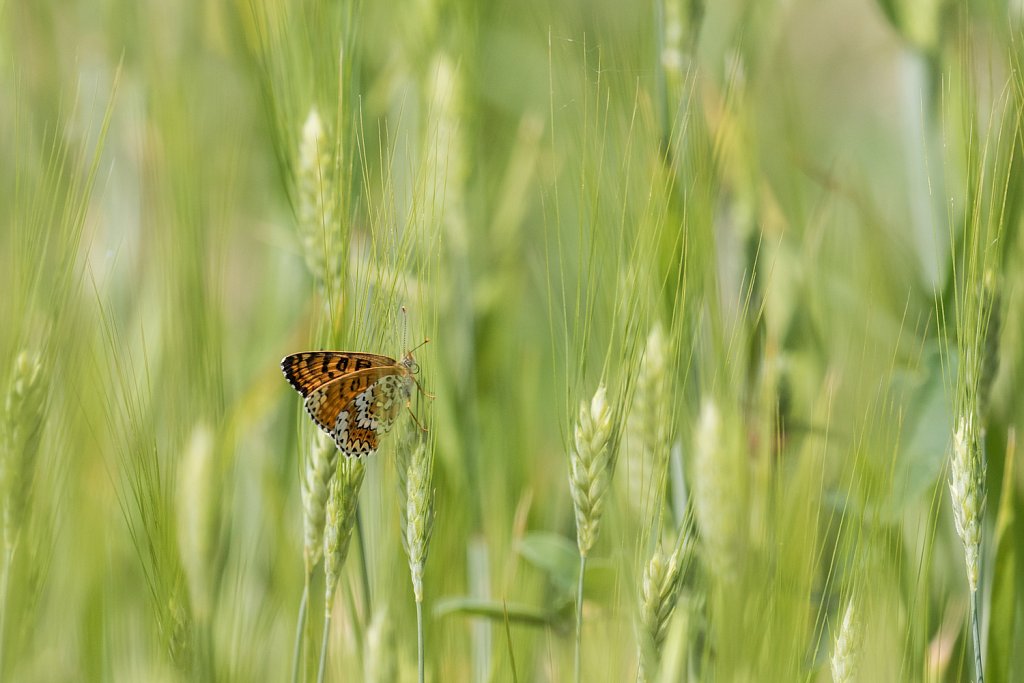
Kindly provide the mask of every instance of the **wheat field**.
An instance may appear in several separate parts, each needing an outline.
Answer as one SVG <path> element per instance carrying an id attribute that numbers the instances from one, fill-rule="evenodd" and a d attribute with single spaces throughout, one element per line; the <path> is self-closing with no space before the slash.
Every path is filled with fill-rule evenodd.
<path id="1" fill-rule="evenodd" d="M 1015 443 L 1024 419 L 1024 5 L 1018 2 L 652 0 L 328 2 L 324 0 L 0 0 L 0 669 L 0 681 L 709 681 L 1024 681 L 1024 483 Z M 359 383 L 337 356 L 315 356 L 298 384 L 330 428 L 358 413 L 368 431 L 320 431 L 280 369 L 285 355 L 323 350 L 384 355 Z M 351 458 L 357 433 L 377 447 L 369 457 Z"/>

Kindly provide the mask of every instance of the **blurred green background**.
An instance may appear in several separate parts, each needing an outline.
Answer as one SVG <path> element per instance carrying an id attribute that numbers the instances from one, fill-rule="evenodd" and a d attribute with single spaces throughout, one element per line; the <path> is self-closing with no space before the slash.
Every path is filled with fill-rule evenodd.
<path id="1" fill-rule="evenodd" d="M 1024 244 L 1020 238 L 1024 35 L 1021 3 L 900 0 L 762 3 L 409 0 L 404 2 L 0 0 L 0 331 L 4 434 L 0 480 L 4 514 L 0 678 L 13 681 L 288 680 L 304 579 L 303 487 L 316 433 L 277 365 L 287 353 L 330 347 L 399 356 L 415 343 L 425 390 L 410 406 L 429 429 L 436 514 L 425 572 L 425 675 L 431 681 L 572 681 L 578 558 L 569 466 L 580 409 L 604 383 L 612 408 L 614 465 L 598 541 L 585 566 L 581 680 L 831 681 L 846 605 L 857 605 L 854 681 L 974 681 L 969 584 L 948 485 L 954 431 L 971 415 L 985 472 L 979 599 L 981 649 L 988 681 L 1024 680 L 1024 570 L 1020 466 L 1014 463 L 1014 430 L 1021 425 Z M 332 609 L 326 680 L 416 680 L 416 611 L 402 541 L 400 450 L 415 427 L 405 415 L 368 465 L 359 503 L 359 526 Z M 661 642 L 645 640 L 644 575 L 654 548 L 679 544 L 685 565 L 660 607 Z M 322 570 L 315 571 L 300 664 L 301 680 L 315 680 L 324 607 Z"/>

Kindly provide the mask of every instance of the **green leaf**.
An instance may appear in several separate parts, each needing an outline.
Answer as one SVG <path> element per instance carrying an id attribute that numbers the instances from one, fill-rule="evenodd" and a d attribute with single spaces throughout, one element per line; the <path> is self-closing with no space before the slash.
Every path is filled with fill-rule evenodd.
<path id="1" fill-rule="evenodd" d="M 535 627 L 550 627 L 562 632 L 568 629 L 568 617 L 562 613 L 519 603 L 500 602 L 466 597 L 454 597 L 439 600 L 432 611 L 438 617 L 457 615 L 488 618 L 497 621 Z"/>
<path id="2" fill-rule="evenodd" d="M 551 582 L 560 594 L 567 592 L 571 595 L 575 589 L 579 568 L 580 560 L 577 547 L 573 542 L 562 536 L 546 532 L 529 532 L 520 542 L 517 549 L 526 561 L 547 574 Z"/>
<path id="3" fill-rule="evenodd" d="M 886 509 L 897 517 L 906 506 L 920 500 L 922 495 L 936 483 L 946 461 L 952 432 L 952 396 L 948 394 L 944 380 L 941 352 L 937 344 L 931 344 L 924 350 L 919 370 L 895 375 L 893 391 L 905 408 L 904 431 L 905 437 L 901 445 L 893 476 L 893 490 Z M 957 370 L 956 355 L 951 353 L 947 370 L 950 376 L 955 376 Z"/>

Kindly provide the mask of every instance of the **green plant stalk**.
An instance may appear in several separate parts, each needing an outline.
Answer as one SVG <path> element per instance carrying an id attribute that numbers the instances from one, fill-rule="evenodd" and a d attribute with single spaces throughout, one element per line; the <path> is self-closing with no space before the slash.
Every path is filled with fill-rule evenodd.
<path id="1" fill-rule="evenodd" d="M 518 683 L 518 676 L 515 661 L 514 651 L 510 626 L 510 620 L 508 614 L 507 605 L 503 601 L 504 613 L 504 621 L 506 640 L 508 649 L 511 672 L 513 683 Z"/>
<path id="2" fill-rule="evenodd" d="M 408 557 L 414 601 L 416 605 L 417 619 L 418 680 L 422 683 L 425 679 L 425 652 L 422 604 L 424 598 L 423 575 L 428 546 L 432 530 L 433 518 L 434 492 L 430 485 L 433 464 L 432 457 L 426 450 L 426 444 L 421 442 L 410 451 L 406 449 L 401 450 L 399 476 L 404 494 L 402 510 L 403 542 Z"/>
<path id="3" fill-rule="evenodd" d="M 195 666 L 199 668 L 199 672 L 202 680 L 219 680 L 217 676 L 213 657 L 214 647 L 212 640 L 213 636 L 211 625 L 209 619 L 205 619 L 196 624 L 196 652 L 197 661 Z"/>
<path id="4" fill-rule="evenodd" d="M 972 625 L 975 671 L 977 683 L 984 683 L 984 677 L 981 651 L 980 632 L 978 598 L 978 590 L 974 589 L 971 594 L 972 612 L 971 618 Z"/>
<path id="5" fill-rule="evenodd" d="M 976 683 L 984 683 L 984 677 L 980 636 L 980 625 L 978 599 L 978 589 L 977 586 L 971 592 L 971 605 L 972 635 L 973 641 Z M 984 431 L 981 436 L 981 454 L 987 453 L 985 440 L 986 436 Z"/>
<path id="6" fill-rule="evenodd" d="M 319 660 L 317 683 L 324 683 L 325 675 L 328 642 L 331 618 L 330 613 L 330 609 L 327 609 L 325 613 L 320 655 Z"/>
<path id="7" fill-rule="evenodd" d="M 369 576 L 364 529 L 361 510 L 361 504 L 357 501 L 355 513 L 356 526 L 355 530 L 359 547 L 361 577 L 363 593 L 363 605 L 365 617 L 367 623 L 372 614 L 371 605 L 370 583 Z"/>
<path id="8" fill-rule="evenodd" d="M 3 676 L 4 666 L 6 631 L 6 619 L 8 608 L 9 588 L 11 568 L 13 561 L 14 551 L 13 547 L 9 546 L 5 551 L 2 572 L 2 577 L 0 577 L 0 676 Z"/>
<path id="9" fill-rule="evenodd" d="M 309 595 L 310 572 L 308 570 L 305 575 L 305 580 L 304 587 L 300 603 L 293 650 L 293 660 L 291 680 L 292 683 L 297 683 L 298 679 L 301 648 L 305 629 Z"/>
<path id="10" fill-rule="evenodd" d="M 574 680 L 577 683 L 581 680 L 581 644 L 582 622 L 582 606 L 584 579 L 585 568 L 587 559 L 585 555 L 581 555 L 578 582 L 576 602 L 576 633 L 574 663 Z"/>
<path id="11" fill-rule="evenodd" d="M 418 658 L 417 662 L 418 668 L 418 683 L 424 683 L 425 679 L 425 658 L 424 635 L 422 608 L 422 601 L 416 600 L 416 607 L 417 629 L 417 646 Z"/>

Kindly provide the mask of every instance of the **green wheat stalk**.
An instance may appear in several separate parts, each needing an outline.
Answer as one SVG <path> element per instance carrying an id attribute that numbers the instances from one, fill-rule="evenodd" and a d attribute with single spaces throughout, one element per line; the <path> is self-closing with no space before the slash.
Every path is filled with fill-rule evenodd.
<path id="1" fill-rule="evenodd" d="M 424 596 L 423 575 L 435 517 L 435 490 L 432 485 L 434 461 L 433 453 L 424 440 L 417 439 L 415 445 L 400 444 L 398 451 L 399 482 L 401 489 L 401 502 L 402 542 L 407 555 L 416 609 L 417 625 L 417 645 L 418 681 L 422 683 L 425 679 L 425 648 L 422 606 Z"/>
<path id="2" fill-rule="evenodd" d="M 0 458 L 0 488 L 3 503 L 3 529 L 5 554 L 9 557 L 13 555 L 28 512 L 27 503 L 43 430 L 44 418 L 44 389 L 42 379 L 42 365 L 38 356 L 23 352 L 17 357 L 4 407 L 4 419 L 3 452 Z"/>
<path id="3" fill-rule="evenodd" d="M 576 603 L 576 632 L 574 666 L 575 680 L 580 681 L 582 626 L 582 602 L 584 578 L 587 558 L 597 540 L 612 474 L 613 460 L 610 446 L 612 433 L 612 411 L 606 399 L 606 389 L 602 383 L 598 388 L 589 404 L 581 403 L 577 422 L 574 431 L 574 440 L 570 455 L 569 483 L 574 505 L 577 533 L 577 542 L 580 558 Z"/>
<path id="4" fill-rule="evenodd" d="M 325 508 L 327 503 L 330 483 L 335 471 L 338 451 L 333 441 L 322 430 L 317 430 L 306 464 L 301 486 L 303 509 L 303 530 L 304 582 L 296 628 L 293 651 L 292 682 L 298 681 L 303 635 L 305 631 L 308 607 L 310 583 L 314 569 L 323 557 L 323 542 L 325 522 Z"/>
<path id="5" fill-rule="evenodd" d="M 736 431 L 732 425 L 726 424 L 716 401 L 705 398 L 696 427 L 694 438 L 694 475 L 693 498 L 695 515 L 701 531 L 701 540 L 705 556 L 712 571 L 724 581 L 731 581 L 737 576 L 743 541 L 742 519 L 737 508 L 743 494 L 742 483 L 745 479 L 744 464 Z"/>
<path id="6" fill-rule="evenodd" d="M 341 240 L 335 229 L 337 209 L 337 193 L 333 184 L 334 171 L 333 146 L 315 107 L 309 111 L 302 128 L 295 164 L 296 228 L 308 269 L 322 294 L 334 280 L 332 276 L 341 263 Z M 324 525 L 324 510 L 328 495 L 328 485 L 334 473 L 337 450 L 325 434 L 318 430 L 302 481 L 304 544 L 304 580 L 293 650 L 292 683 L 298 680 L 301 646 L 306 626 L 311 575 L 322 556 Z"/>
<path id="7" fill-rule="evenodd" d="M 984 679 L 981 651 L 978 600 L 978 587 L 980 572 L 982 526 L 986 497 L 986 464 L 980 443 L 976 418 L 969 414 L 962 417 L 953 438 L 953 445 L 951 457 L 949 486 L 956 530 L 963 545 L 966 571 L 971 597 L 971 619 L 977 683 L 983 683 Z"/>
<path id="8" fill-rule="evenodd" d="M 670 430 L 671 390 L 669 360 L 672 353 L 661 322 L 652 326 L 638 371 L 631 405 L 626 423 L 625 437 L 620 448 L 626 456 L 626 476 L 621 479 L 625 483 L 628 501 L 638 513 L 657 513 L 653 506 L 648 507 L 648 503 L 661 504 L 669 452 Z"/>
<path id="9" fill-rule="evenodd" d="M 862 631 L 858 601 L 855 596 L 850 596 L 843 614 L 842 620 L 837 632 L 830 659 L 831 672 L 834 683 L 848 683 L 855 680 L 859 664 Z"/>
<path id="10" fill-rule="evenodd" d="M 0 671 L 3 671 L 3 658 L 10 578 L 17 546 L 28 515 L 28 501 L 35 470 L 44 424 L 45 394 L 42 378 L 42 365 L 38 355 L 23 351 L 17 356 L 4 406 L 0 458 L 0 501 L 2 501 L 4 554 L 0 592 Z"/>
<path id="11" fill-rule="evenodd" d="M 337 284 L 342 268 L 344 255 L 343 244 L 344 236 L 339 229 L 339 196 L 336 179 L 335 146 L 327 132 L 315 106 L 310 111 L 303 126 L 298 153 L 296 178 L 297 214 L 297 228 L 306 265 L 322 293 L 327 294 Z"/>
<path id="12" fill-rule="evenodd" d="M 348 551 L 355 526 L 359 492 L 364 478 L 365 462 L 355 458 L 345 458 L 338 461 L 336 472 L 329 485 L 328 498 L 325 507 L 325 523 L 323 537 L 323 552 L 325 568 L 325 613 L 317 682 L 324 683 L 330 625 L 334 596 Z"/>
<path id="13" fill-rule="evenodd" d="M 656 680 L 660 662 L 661 653 L 671 619 L 679 601 L 679 594 L 686 568 L 692 554 L 692 537 L 688 520 L 680 531 L 674 547 L 669 549 L 661 542 L 657 543 L 643 571 L 640 594 L 640 639 L 639 656 L 641 666 L 639 680 L 644 681 Z"/>
<path id="14" fill-rule="evenodd" d="M 368 627 L 365 641 L 364 670 L 363 680 L 367 683 L 390 683 L 399 679 L 397 664 L 393 655 L 396 643 L 392 620 L 386 606 L 377 609 Z"/>
<path id="15" fill-rule="evenodd" d="M 211 619 L 217 589 L 216 561 L 219 517 L 217 506 L 218 497 L 216 493 L 220 485 L 213 435 L 208 427 L 201 424 L 195 428 L 178 468 L 177 503 L 177 529 L 182 568 L 188 589 L 192 614 L 197 628 L 198 665 L 209 675 L 213 674 Z"/>

